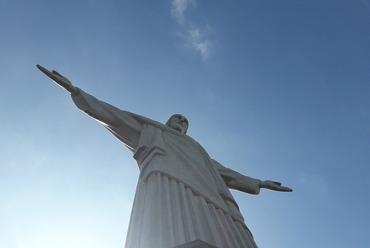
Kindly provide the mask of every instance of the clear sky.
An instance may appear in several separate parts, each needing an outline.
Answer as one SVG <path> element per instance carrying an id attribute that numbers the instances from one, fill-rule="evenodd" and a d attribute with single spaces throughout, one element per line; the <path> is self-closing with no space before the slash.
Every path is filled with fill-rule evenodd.
<path id="1" fill-rule="evenodd" d="M 36 68 L 36 63 L 58 71 L 87 92 L 122 109 L 164 122 L 174 113 L 181 113 L 189 119 L 189 135 L 199 142 L 213 158 L 228 167 L 255 178 L 277 180 L 294 189 L 293 193 L 263 191 L 257 196 L 233 192 L 247 224 L 260 248 L 326 248 L 369 247 L 370 215 L 369 181 L 370 167 L 370 0 L 364 0 L 235 0 L 231 1 L 207 0 L 126 1 L 122 0 L 0 0 L 0 111 L 1 115 L 0 144 L 0 248 L 82 248 L 123 247 L 139 171 L 130 151 L 98 123 L 76 108 L 67 92 L 56 85 Z"/>

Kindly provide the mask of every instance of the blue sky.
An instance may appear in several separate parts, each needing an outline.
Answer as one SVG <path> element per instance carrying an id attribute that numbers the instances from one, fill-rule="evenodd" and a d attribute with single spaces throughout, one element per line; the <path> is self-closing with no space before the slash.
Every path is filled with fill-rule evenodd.
<path id="1" fill-rule="evenodd" d="M 189 135 L 203 145 L 210 155 L 224 165 L 252 177 L 277 180 L 294 189 L 294 193 L 282 193 L 263 190 L 258 197 L 232 191 L 259 247 L 279 248 L 332 247 L 369 247 L 370 213 L 369 187 L 370 130 L 370 0 L 241 1 L 199 0 L 155 1 L 73 0 L 0 0 L 0 106 L 2 119 L 0 133 L 0 247 L 14 248 L 73 247 L 123 247 L 139 172 L 130 152 L 103 127 L 76 108 L 67 93 L 36 69 L 36 64 L 56 70 L 70 79 L 74 84 L 100 99 L 126 110 L 163 122 L 174 113 L 181 113 L 189 119 Z"/>

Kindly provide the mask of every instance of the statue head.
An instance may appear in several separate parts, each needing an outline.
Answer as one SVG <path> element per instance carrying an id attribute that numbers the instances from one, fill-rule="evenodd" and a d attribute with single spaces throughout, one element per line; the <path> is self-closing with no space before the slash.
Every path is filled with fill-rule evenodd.
<path id="1" fill-rule="evenodd" d="M 168 121 L 166 122 L 166 126 L 168 126 L 184 134 L 186 134 L 188 127 L 188 120 L 183 115 L 179 114 L 174 114 L 174 115 L 170 117 Z"/>

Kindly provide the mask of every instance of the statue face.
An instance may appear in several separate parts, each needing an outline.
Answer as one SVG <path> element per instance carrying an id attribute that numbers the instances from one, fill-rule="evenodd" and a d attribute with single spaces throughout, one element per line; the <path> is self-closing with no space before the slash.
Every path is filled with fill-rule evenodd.
<path id="1" fill-rule="evenodd" d="M 186 133 L 188 126 L 188 121 L 184 116 L 177 114 L 173 116 L 172 116 L 169 122 L 169 127 L 170 127 L 182 133 Z"/>

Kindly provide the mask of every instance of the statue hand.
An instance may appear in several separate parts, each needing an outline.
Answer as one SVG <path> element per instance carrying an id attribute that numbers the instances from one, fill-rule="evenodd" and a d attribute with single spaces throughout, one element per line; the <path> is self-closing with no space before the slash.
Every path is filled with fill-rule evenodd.
<path id="1" fill-rule="evenodd" d="M 263 181 L 261 181 L 260 186 L 260 188 L 264 188 L 277 191 L 292 192 L 293 190 L 287 187 L 281 186 L 281 184 L 282 183 L 273 181 L 267 180 Z"/>
<path id="2" fill-rule="evenodd" d="M 77 92 L 77 88 L 74 86 L 72 84 L 68 79 L 61 75 L 57 72 L 53 70 L 52 72 L 49 71 L 43 67 L 39 65 L 36 65 L 38 69 L 50 78 L 56 83 L 60 86 L 66 90 L 71 93 L 73 93 Z"/>

